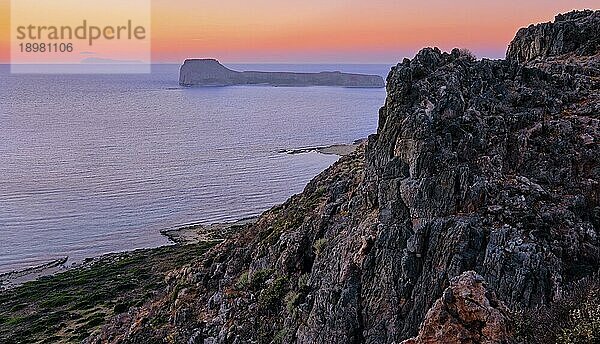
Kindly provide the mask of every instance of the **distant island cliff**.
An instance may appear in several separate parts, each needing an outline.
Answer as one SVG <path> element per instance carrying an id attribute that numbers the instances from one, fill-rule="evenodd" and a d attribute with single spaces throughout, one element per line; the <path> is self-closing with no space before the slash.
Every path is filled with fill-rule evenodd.
<path id="1" fill-rule="evenodd" d="M 303 73 L 283 72 L 235 71 L 228 68 L 215 59 L 187 59 L 181 67 L 179 83 L 182 86 L 218 86 L 251 85 L 292 86 L 325 86 L 381 88 L 385 86 L 385 82 L 381 76 L 373 75 L 352 74 L 337 72 Z"/>

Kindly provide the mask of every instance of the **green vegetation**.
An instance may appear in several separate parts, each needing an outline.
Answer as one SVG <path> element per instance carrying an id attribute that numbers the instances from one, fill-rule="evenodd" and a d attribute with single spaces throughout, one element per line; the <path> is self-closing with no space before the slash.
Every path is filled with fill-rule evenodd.
<path id="1" fill-rule="evenodd" d="M 165 290 L 165 274 L 192 261 L 207 250 L 212 245 L 203 243 L 195 245 L 163 247 L 107 256 L 90 265 L 31 282 L 11 290 L 0 292 L 0 343 L 28 343 L 41 342 L 64 343 L 78 343 L 98 329 L 113 315 L 126 312 L 133 306 L 139 306 Z"/>
<path id="2" fill-rule="evenodd" d="M 251 274 L 247 271 L 243 272 L 238 278 L 234 286 L 235 289 L 241 291 L 247 290 L 254 291 L 259 291 L 263 289 L 266 281 L 270 279 L 273 274 L 275 273 L 275 269 L 260 269 Z"/>
<path id="3" fill-rule="evenodd" d="M 314 242 L 313 247 L 317 255 L 321 253 L 325 247 L 328 241 L 324 238 L 320 238 Z"/>
<path id="4" fill-rule="evenodd" d="M 309 195 L 307 202 L 309 207 L 311 207 L 317 204 L 321 201 L 321 199 L 325 194 L 327 190 L 325 186 L 318 186 L 313 193 Z"/>
<path id="5" fill-rule="evenodd" d="M 250 288 L 253 290 L 259 290 L 263 288 L 263 284 L 274 274 L 275 270 L 273 269 L 261 269 L 252 274 L 250 282 Z"/>
<path id="6" fill-rule="evenodd" d="M 301 226 L 305 221 L 306 214 L 312 212 L 323 200 L 328 190 L 323 186 L 319 186 L 313 191 L 301 196 L 297 195 L 293 197 L 285 203 L 270 210 L 273 220 L 269 230 L 259 234 L 259 240 L 267 245 L 273 245 L 277 243 L 283 233 L 291 229 L 295 229 Z"/>
<path id="7" fill-rule="evenodd" d="M 600 342 L 600 279 L 597 274 L 590 277 L 582 279 L 566 288 L 564 292 L 554 303 L 516 312 L 513 316 L 513 327 L 518 342 L 540 344 L 554 343 L 559 344 L 591 344 Z"/>
<path id="8" fill-rule="evenodd" d="M 295 311 L 297 305 L 300 298 L 300 294 L 298 292 L 294 291 L 290 291 L 285 297 L 285 302 L 288 313 L 293 314 Z"/>
<path id="9" fill-rule="evenodd" d="M 282 234 L 290 229 L 297 228 L 303 223 L 305 215 L 305 211 L 301 209 L 277 209 L 275 213 L 277 217 L 270 228 L 270 231 L 266 231 L 263 235 L 265 237 L 260 239 L 267 245 L 272 245 L 276 244 Z"/>
<path id="10" fill-rule="evenodd" d="M 263 289 L 258 298 L 258 305 L 260 310 L 267 311 L 271 311 L 276 309 L 282 302 L 285 294 L 287 290 L 287 277 L 279 276 L 272 282 L 264 289 Z"/>
<path id="11" fill-rule="evenodd" d="M 596 343 L 600 342 L 600 304 L 596 302 L 585 301 L 582 306 L 570 312 L 570 326 L 562 330 L 562 332 L 558 337 L 560 343 L 568 344 L 587 343 Z"/>
<path id="12" fill-rule="evenodd" d="M 249 279 L 249 275 L 248 270 L 240 275 L 235 285 L 235 288 L 238 290 L 243 290 L 249 287 L 250 285 Z"/>
<path id="13" fill-rule="evenodd" d="M 276 333 L 271 342 L 271 343 L 275 344 L 279 344 L 284 343 L 284 340 L 287 335 L 288 330 L 287 328 L 283 328 Z"/>
<path id="14" fill-rule="evenodd" d="M 298 279 L 298 281 L 297 286 L 299 290 L 305 290 L 309 287 L 309 283 L 310 275 L 309 273 L 304 273 L 306 274 L 302 274 Z"/>

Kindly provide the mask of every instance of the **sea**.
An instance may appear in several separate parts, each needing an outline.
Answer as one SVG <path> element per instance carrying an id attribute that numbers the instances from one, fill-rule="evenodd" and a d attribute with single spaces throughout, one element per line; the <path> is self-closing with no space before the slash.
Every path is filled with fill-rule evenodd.
<path id="1" fill-rule="evenodd" d="M 336 161 L 338 156 L 313 153 L 289 155 L 281 150 L 354 142 L 376 131 L 378 111 L 385 101 L 385 89 L 318 87 L 278 87 L 258 86 L 183 88 L 178 85 L 178 65 L 153 65 L 151 74 L 93 75 L 57 75 L 11 74 L 9 65 L 0 65 L 0 274 L 42 264 L 68 255 L 70 263 L 109 253 L 171 244 L 159 231 L 193 223 L 229 222 L 256 215 L 302 191 L 308 181 Z M 316 72 L 331 71 L 377 74 L 385 78 L 391 67 L 387 65 L 255 65 L 226 65 L 237 70 Z"/>

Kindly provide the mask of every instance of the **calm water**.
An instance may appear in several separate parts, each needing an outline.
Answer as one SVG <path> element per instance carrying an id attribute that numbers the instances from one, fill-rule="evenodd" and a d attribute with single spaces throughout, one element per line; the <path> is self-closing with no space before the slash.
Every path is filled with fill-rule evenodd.
<path id="1" fill-rule="evenodd" d="M 159 65 L 148 75 L 10 75 L 8 66 L 0 66 L 0 273 L 42 263 L 67 254 L 74 261 L 104 253 L 167 244 L 167 240 L 158 233 L 160 229 L 193 222 L 209 223 L 233 220 L 257 214 L 301 191 L 309 180 L 335 161 L 337 157 L 311 153 L 291 156 L 277 152 L 281 149 L 349 142 L 375 132 L 378 108 L 384 103 L 385 91 L 380 89 L 238 87 L 182 89 L 178 87 L 178 65 Z M 387 74 L 389 66 L 332 66 L 230 65 L 237 69 L 310 71 L 333 70 Z"/>

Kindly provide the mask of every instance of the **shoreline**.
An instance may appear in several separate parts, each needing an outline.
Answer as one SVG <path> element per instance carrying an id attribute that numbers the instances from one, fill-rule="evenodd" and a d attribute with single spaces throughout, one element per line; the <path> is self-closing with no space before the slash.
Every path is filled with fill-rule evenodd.
<path id="1" fill-rule="evenodd" d="M 246 226 L 254 224 L 258 220 L 259 216 L 257 215 L 230 222 L 213 223 L 206 225 L 198 223 L 193 223 L 176 227 L 171 229 L 164 229 L 160 231 L 160 234 L 164 236 L 176 245 L 196 244 L 202 242 L 221 242 L 225 240 L 235 232 Z"/>
<path id="2" fill-rule="evenodd" d="M 366 138 L 362 138 L 346 144 L 335 144 L 324 146 L 313 146 L 291 149 L 282 149 L 277 152 L 292 155 L 302 154 L 314 152 L 326 155 L 334 155 L 343 156 L 348 155 L 352 153 L 363 143 L 368 139 Z"/>
<path id="3" fill-rule="evenodd" d="M 11 289 L 30 281 L 36 280 L 40 278 L 58 273 L 63 271 L 67 271 L 69 268 L 66 264 L 69 258 L 70 257 L 66 256 L 61 258 L 55 259 L 48 262 L 18 270 L 14 270 L 0 274 L 0 291 Z"/>
<path id="4" fill-rule="evenodd" d="M 60 334 L 62 343 L 79 343 L 93 333 L 97 333 L 110 318 L 141 306 L 153 297 L 164 294 L 168 288 L 167 277 L 170 273 L 195 261 L 215 244 L 208 243 L 186 245 L 172 245 L 149 249 L 141 249 L 109 254 L 91 259 L 68 270 L 25 283 L 17 287 L 0 291 L 0 343 L 13 343 L 15 338 L 27 338 L 18 342 L 47 342 L 48 338 L 55 338 Z"/>
<path id="5" fill-rule="evenodd" d="M 46 277 L 50 277 L 65 272 L 87 268 L 99 262 L 107 262 L 116 261 L 142 250 L 154 250 L 159 251 L 167 247 L 176 247 L 190 245 L 195 245 L 203 243 L 210 244 L 215 244 L 224 241 L 236 231 L 257 221 L 258 216 L 254 216 L 230 222 L 216 223 L 205 225 L 197 223 L 188 224 L 169 229 L 160 230 L 160 234 L 167 238 L 172 243 L 169 245 L 163 245 L 152 248 L 144 248 L 129 250 L 118 252 L 111 252 L 92 257 L 86 258 L 80 261 L 67 264 L 68 256 L 56 259 L 37 265 L 18 270 L 15 270 L 0 274 L 0 292 L 11 290 L 28 282 L 36 281 Z"/>
<path id="6" fill-rule="evenodd" d="M 206 224 L 195 222 L 179 225 L 173 228 L 162 229 L 158 232 L 170 241 L 172 245 L 163 245 L 152 248 L 143 248 L 147 250 L 156 250 L 171 246 L 180 246 L 203 243 L 210 243 L 214 244 L 224 241 L 235 232 L 255 223 L 261 215 L 256 215 L 229 222 L 221 222 Z M 69 260 L 68 256 L 57 258 L 41 264 L 0 274 L 0 292 L 13 289 L 26 283 L 65 272 L 85 268 L 99 261 L 119 259 L 141 249 L 135 249 L 117 252 L 110 252 L 67 264 Z M 293 155 L 315 152 L 320 154 L 344 156 L 353 153 L 359 145 L 366 141 L 366 137 L 347 144 L 336 144 L 325 146 L 316 146 L 292 149 L 283 149 L 278 152 Z"/>

